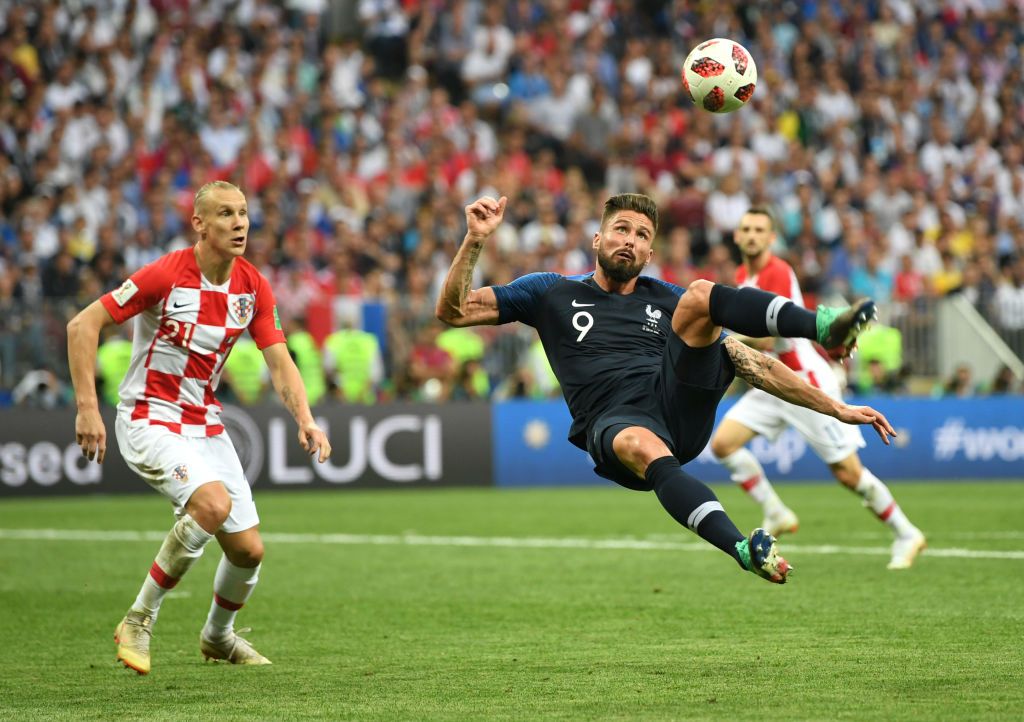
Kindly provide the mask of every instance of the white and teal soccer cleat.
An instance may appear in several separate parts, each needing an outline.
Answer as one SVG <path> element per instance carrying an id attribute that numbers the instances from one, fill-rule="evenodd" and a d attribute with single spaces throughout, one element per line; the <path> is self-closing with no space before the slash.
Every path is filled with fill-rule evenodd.
<path id="1" fill-rule="evenodd" d="M 206 639 L 201 633 L 200 638 L 200 650 L 206 660 L 225 661 L 235 664 L 250 665 L 269 665 L 273 663 L 255 650 L 247 640 L 232 631 L 229 637 L 223 640 L 213 641 Z M 252 630 L 243 627 L 239 632 L 247 632 Z"/>
<path id="2" fill-rule="evenodd" d="M 877 320 L 877 307 L 872 299 L 863 299 L 846 308 L 837 308 L 818 306 L 816 318 L 817 340 L 832 356 L 844 358 L 850 355 L 856 346 L 858 336 L 865 330 L 872 321 Z"/>
<path id="3" fill-rule="evenodd" d="M 141 612 L 130 610 L 115 629 L 114 640 L 117 645 L 117 660 L 140 675 L 148 674 L 151 668 L 150 653 L 150 644 L 152 633 L 152 616 Z"/>
<path id="4" fill-rule="evenodd" d="M 915 528 L 914 533 L 906 536 L 897 537 L 892 546 L 891 559 L 887 566 L 888 570 L 901 570 L 911 568 L 918 554 L 925 549 L 927 545 L 925 535 Z"/>
<path id="5" fill-rule="evenodd" d="M 736 548 L 744 565 L 748 570 L 773 583 L 784 584 L 793 568 L 777 551 L 775 538 L 763 528 L 757 528 L 751 532 L 749 537 L 736 544 Z"/>

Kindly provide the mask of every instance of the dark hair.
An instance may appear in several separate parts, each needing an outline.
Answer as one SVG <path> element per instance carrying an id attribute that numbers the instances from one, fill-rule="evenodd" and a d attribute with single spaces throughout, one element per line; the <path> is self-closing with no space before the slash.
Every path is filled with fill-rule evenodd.
<path id="1" fill-rule="evenodd" d="M 769 229 L 773 231 L 775 230 L 775 224 L 774 217 L 771 211 L 764 207 L 751 207 L 744 213 L 764 216 L 768 218 L 770 227 Z"/>
<path id="2" fill-rule="evenodd" d="M 602 228 L 615 213 L 625 210 L 632 211 L 645 215 L 653 223 L 655 233 L 658 228 L 658 211 L 656 203 L 649 197 L 641 194 L 631 193 L 623 193 L 608 198 L 605 203 L 601 224 Z"/>

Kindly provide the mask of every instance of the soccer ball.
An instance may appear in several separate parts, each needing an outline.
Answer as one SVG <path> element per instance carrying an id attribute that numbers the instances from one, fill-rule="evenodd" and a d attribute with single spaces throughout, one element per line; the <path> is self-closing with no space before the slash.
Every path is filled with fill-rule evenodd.
<path id="1" fill-rule="evenodd" d="M 729 39 L 715 38 L 701 43 L 690 52 L 686 59 L 681 73 L 683 86 L 697 106 L 714 113 L 730 113 L 743 106 L 753 94 L 757 80 L 757 70 L 753 58 L 743 46 Z"/>

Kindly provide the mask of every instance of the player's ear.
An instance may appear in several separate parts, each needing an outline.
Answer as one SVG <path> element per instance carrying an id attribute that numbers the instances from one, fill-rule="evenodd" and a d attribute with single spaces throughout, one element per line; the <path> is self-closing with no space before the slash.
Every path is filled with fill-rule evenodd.
<path id="1" fill-rule="evenodd" d="M 194 213 L 191 219 L 191 223 L 193 230 L 194 230 L 201 235 L 203 232 L 205 224 L 201 216 Z"/>
<path id="2" fill-rule="evenodd" d="M 595 232 L 592 243 L 592 247 L 595 251 L 599 248 L 601 235 L 600 232 Z"/>

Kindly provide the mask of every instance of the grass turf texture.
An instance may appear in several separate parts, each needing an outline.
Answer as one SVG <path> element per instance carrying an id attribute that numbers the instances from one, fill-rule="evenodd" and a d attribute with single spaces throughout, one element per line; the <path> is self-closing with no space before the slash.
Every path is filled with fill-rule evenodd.
<path id="1" fill-rule="evenodd" d="M 211 548 L 163 605 L 153 642 L 153 674 L 142 678 L 114 664 L 113 628 L 131 602 L 159 545 L 157 541 L 52 541 L 0 538 L 0 719 L 355 719 L 360 720 L 575 719 L 1019 719 L 1024 700 L 1020 674 L 1024 633 L 1024 559 L 921 558 L 910 572 L 886 572 L 887 555 L 801 553 L 799 546 L 828 544 L 886 548 L 889 534 L 850 494 L 834 486 L 780 486 L 783 497 L 801 516 L 801 532 L 790 540 L 796 573 L 787 586 L 767 585 L 717 551 L 375 545 L 269 541 L 262 579 L 237 626 L 253 626 L 250 641 L 275 664 L 261 669 L 202 663 L 197 636 L 207 611 L 218 552 Z M 630 537 L 687 543 L 697 539 L 665 515 L 653 495 L 597 487 L 566 490 L 456 490 L 257 494 L 265 532 L 448 535 L 602 539 Z M 894 484 L 897 498 L 936 549 L 1024 550 L 1024 483 Z M 0 529 L 32 528 L 166 531 L 171 522 L 167 504 L 154 495 L 126 498 L 8 501 L 0 505 Z M 718 486 L 722 501 L 744 531 L 759 523 L 757 508 L 732 487 Z"/>

